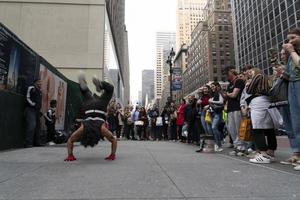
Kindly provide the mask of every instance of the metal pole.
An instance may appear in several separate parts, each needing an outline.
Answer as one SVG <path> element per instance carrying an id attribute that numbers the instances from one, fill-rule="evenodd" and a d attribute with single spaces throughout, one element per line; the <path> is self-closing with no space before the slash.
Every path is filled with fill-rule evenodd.
<path id="1" fill-rule="evenodd" d="M 170 100 L 173 101 L 172 88 L 172 61 L 171 59 L 170 66 Z"/>

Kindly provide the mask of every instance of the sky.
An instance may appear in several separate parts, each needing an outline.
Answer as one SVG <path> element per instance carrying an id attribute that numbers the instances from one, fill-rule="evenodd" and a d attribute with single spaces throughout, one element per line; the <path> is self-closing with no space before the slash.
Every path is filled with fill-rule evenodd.
<path id="1" fill-rule="evenodd" d="M 156 32 L 163 31 L 176 31 L 176 0 L 126 0 L 126 11 L 125 22 L 127 27 L 129 40 L 129 49 L 130 71 L 131 100 L 135 103 L 138 99 L 138 91 L 140 91 L 142 86 L 142 70 L 147 69 L 155 69 L 156 57 L 155 55 L 156 51 L 155 47 L 156 43 Z"/>

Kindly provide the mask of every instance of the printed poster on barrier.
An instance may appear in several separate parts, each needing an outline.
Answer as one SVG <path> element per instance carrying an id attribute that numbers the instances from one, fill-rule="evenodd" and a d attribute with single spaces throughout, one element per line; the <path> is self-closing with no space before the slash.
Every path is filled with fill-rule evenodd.
<path id="1" fill-rule="evenodd" d="M 40 75 L 42 83 L 41 89 L 42 93 L 42 106 L 41 111 L 43 114 L 46 113 L 50 105 L 50 101 L 52 100 L 56 100 L 57 101 L 56 114 L 56 127 L 55 125 L 56 130 L 64 130 L 65 117 L 66 105 L 67 83 L 49 70 L 42 64 L 40 64 Z M 46 130 L 44 123 L 42 123 L 42 130 Z"/>

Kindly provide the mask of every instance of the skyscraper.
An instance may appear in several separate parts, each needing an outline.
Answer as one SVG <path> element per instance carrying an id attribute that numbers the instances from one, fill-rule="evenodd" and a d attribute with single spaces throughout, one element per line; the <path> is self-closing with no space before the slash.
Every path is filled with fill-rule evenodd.
<path id="1" fill-rule="evenodd" d="M 147 106 L 146 103 L 146 98 L 148 98 L 148 102 L 149 102 L 154 99 L 154 70 L 143 70 L 142 73 L 142 102 L 141 102 L 143 106 Z"/>
<path id="2" fill-rule="evenodd" d="M 205 21 L 199 23 L 192 33 L 192 41 L 189 49 L 188 66 L 187 70 L 184 72 L 183 79 L 184 96 L 196 92 L 200 87 L 213 81 L 221 81 L 225 82 L 227 80 L 223 72 L 226 66 L 231 66 L 235 65 L 234 56 L 233 30 L 232 25 L 230 0 L 208 0 L 206 8 L 207 13 Z"/>
<path id="3" fill-rule="evenodd" d="M 164 84 L 164 82 L 168 81 L 168 72 L 169 74 L 168 68 L 168 64 L 166 64 L 167 58 L 170 52 L 171 48 L 175 48 L 175 43 L 176 34 L 173 32 L 157 32 L 156 35 L 156 62 L 155 83 L 155 99 L 160 99 L 161 97 Z"/>
<path id="4" fill-rule="evenodd" d="M 276 0 L 271 1 L 251 0 L 231 0 L 233 8 L 233 20 L 235 35 L 235 49 L 236 55 L 235 57 L 237 66 L 241 67 L 247 64 L 252 64 L 262 69 L 269 74 L 271 70 L 268 53 L 269 49 L 274 48 L 280 49 L 287 36 L 289 30 L 295 27 L 300 27 L 300 0 Z"/>
<path id="5" fill-rule="evenodd" d="M 176 40 L 177 50 L 179 50 L 182 44 L 185 44 L 190 45 L 191 39 L 191 34 L 194 29 L 197 25 L 199 21 L 203 21 L 205 18 L 205 14 L 204 7 L 206 6 L 207 0 L 177 0 L 177 9 L 176 13 L 177 17 L 177 23 Z"/>

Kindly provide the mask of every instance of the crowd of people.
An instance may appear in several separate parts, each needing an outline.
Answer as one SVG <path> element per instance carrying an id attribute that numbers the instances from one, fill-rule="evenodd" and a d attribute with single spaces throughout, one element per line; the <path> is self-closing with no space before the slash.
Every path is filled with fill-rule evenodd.
<path id="1" fill-rule="evenodd" d="M 300 170 L 300 61 L 300 27 L 289 32 L 287 38 L 288 42 L 283 44 L 280 59 L 272 58 L 273 75 L 269 76 L 263 71 L 251 65 L 246 66 L 238 72 L 234 67 L 227 67 L 226 72 L 229 85 L 221 85 L 217 81 L 199 88 L 197 96 L 191 95 L 186 99 L 181 99 L 177 106 L 170 98 L 164 107 L 160 109 L 154 104 L 146 108 L 139 106 L 123 106 L 112 99 L 107 107 L 107 127 L 118 139 L 137 140 L 149 140 L 158 141 L 162 140 L 179 141 L 183 143 L 200 145 L 198 152 L 222 152 L 227 138 L 230 145 L 228 147 L 234 149 L 229 154 L 237 156 L 248 156 L 250 162 L 260 164 L 270 163 L 274 160 L 277 147 L 276 129 L 283 126 L 288 136 L 293 154 L 286 160 L 280 162 L 284 164 L 293 165 L 295 170 Z M 31 147 L 34 143 L 34 131 L 37 125 L 38 114 L 41 106 L 40 80 L 36 80 L 34 85 L 28 88 L 27 99 L 28 104 L 25 111 L 26 123 L 26 132 L 25 147 Z M 53 101 L 49 110 L 45 116 L 49 134 L 49 140 L 53 140 L 56 101 Z"/>
<path id="2" fill-rule="evenodd" d="M 169 100 L 160 111 L 155 104 L 148 108 L 128 106 L 123 109 L 113 101 L 110 105 L 109 121 L 111 131 L 116 133 L 117 138 L 122 137 L 131 140 L 152 140 L 156 141 L 163 140 L 179 141 L 200 146 L 199 152 L 222 152 L 227 137 L 229 144 L 228 148 L 232 148 L 231 155 L 249 157 L 249 162 L 260 164 L 271 163 L 275 158 L 275 152 L 277 148 L 277 142 L 276 133 L 279 128 L 284 128 L 289 138 L 292 151 L 291 157 L 281 163 L 295 166 L 294 170 L 300 170 L 300 121 L 299 117 L 300 109 L 300 28 L 291 31 L 288 35 L 288 42 L 282 46 L 281 57 L 272 61 L 273 75 L 268 75 L 263 71 L 251 65 L 246 66 L 238 72 L 234 67 L 227 67 L 226 72 L 229 84 L 225 86 L 217 82 L 200 87 L 197 96 L 188 96 L 187 101 L 183 98 L 178 105 Z M 283 99 L 279 99 L 280 94 Z M 210 145 L 211 140 L 214 144 Z"/>

